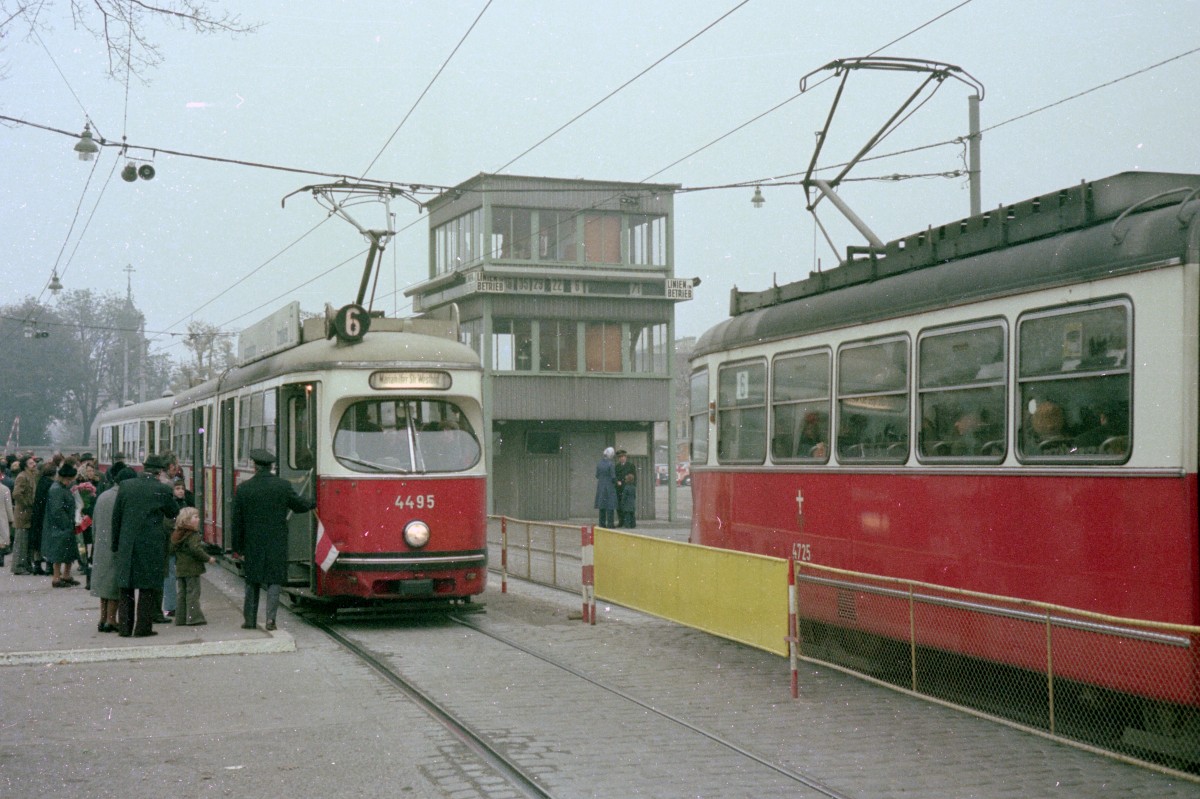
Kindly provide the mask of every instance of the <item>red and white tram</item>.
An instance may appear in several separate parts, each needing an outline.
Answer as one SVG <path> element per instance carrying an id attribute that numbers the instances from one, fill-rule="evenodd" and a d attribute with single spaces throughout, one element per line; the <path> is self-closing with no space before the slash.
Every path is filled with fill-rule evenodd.
<path id="1" fill-rule="evenodd" d="M 317 510 L 289 519 L 289 591 L 300 597 L 327 598 L 350 604 L 386 600 L 467 600 L 483 591 L 486 580 L 486 478 L 482 431 L 481 368 L 477 354 L 456 340 L 455 324 L 450 320 L 369 318 L 369 332 L 352 340 L 328 338 L 326 319 L 310 319 L 300 326 L 297 309 L 283 315 L 282 346 L 244 348 L 243 364 L 182 394 L 100 414 L 95 430 L 100 454 L 123 454 L 129 443 L 121 431 L 152 422 L 160 432 L 169 421 L 170 443 L 202 513 L 205 541 L 220 546 L 233 564 L 228 523 L 237 484 L 254 473 L 248 452 L 261 447 L 277 454 L 277 471 L 301 494 L 317 498 Z M 337 558 L 323 568 L 315 559 L 318 524 L 337 550 Z M 280 329 L 279 314 L 267 326 Z"/>
<path id="2" fill-rule="evenodd" d="M 1200 349 L 1200 175 L 1128 173 L 1072 187 L 900 239 L 799 282 L 757 293 L 732 293 L 732 317 L 707 331 L 696 344 L 691 375 L 693 542 L 807 561 L 862 572 L 1050 603 L 1127 618 L 1200 626 L 1200 544 L 1197 510 Z M 1165 678 L 1106 668 L 1123 640 L 1062 647 L 1053 664 L 1057 675 L 1121 692 L 1191 706 L 1200 705 L 1200 641 L 1180 634 Z M 920 644 L 1015 666 L 1029 666 L 999 631 L 982 626 L 977 636 L 931 631 Z M 888 623 L 844 604 L 871 601 L 870 596 L 847 591 L 820 621 L 905 641 L 907 621 Z"/>

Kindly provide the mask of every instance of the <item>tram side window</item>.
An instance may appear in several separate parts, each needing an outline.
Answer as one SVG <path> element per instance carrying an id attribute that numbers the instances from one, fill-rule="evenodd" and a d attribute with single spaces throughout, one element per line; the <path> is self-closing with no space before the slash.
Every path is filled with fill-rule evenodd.
<path id="1" fill-rule="evenodd" d="M 709 374 L 707 369 L 702 369 L 693 373 L 690 378 L 689 414 L 691 431 L 690 446 L 690 461 L 694 464 L 704 464 L 708 462 L 709 433 L 708 403 L 709 389 Z"/>
<path id="2" fill-rule="evenodd" d="M 925 459 L 970 460 L 986 458 L 991 461 L 1000 461 L 1006 452 L 1006 393 L 1007 361 L 1005 328 L 999 324 L 924 333 L 918 343 L 918 382 L 920 415 L 919 454 Z"/>
<path id="3" fill-rule="evenodd" d="M 774 461 L 804 461 L 825 462 L 829 456 L 830 378 L 831 354 L 827 351 L 797 355 L 793 354 L 776 357 L 772 369 L 772 427 L 771 454 Z"/>
<path id="4" fill-rule="evenodd" d="M 717 457 L 719 463 L 763 463 L 766 452 L 766 364 L 760 361 L 734 364 L 721 367 L 718 372 L 717 437 Z"/>
<path id="5" fill-rule="evenodd" d="M 260 446 L 272 452 L 276 452 L 277 430 L 277 391 L 272 389 L 265 392 L 263 396 L 263 409 L 261 437 L 261 442 Z"/>
<path id="6" fill-rule="evenodd" d="M 909 405 L 908 376 L 908 339 L 894 339 L 880 342 L 846 345 L 838 353 L 838 424 L 837 451 L 839 460 L 846 462 L 863 461 L 890 463 L 903 463 L 908 457 Z"/>
<path id="7" fill-rule="evenodd" d="M 1123 461 L 1130 452 L 1129 412 L 1131 400 L 1130 309 L 1127 301 L 1030 314 L 1020 320 L 1018 327 L 1018 376 L 1021 400 L 1020 409 L 1019 453 L 1023 460 L 1088 461 L 1108 462 Z"/>
<path id="8" fill-rule="evenodd" d="M 174 414 L 172 418 L 172 449 L 182 463 L 189 463 L 191 459 L 191 450 L 190 443 L 192 410 L 186 410 Z"/>
<path id="9" fill-rule="evenodd" d="M 354 471 L 378 473 L 445 472 L 467 470 L 477 463 L 481 454 L 479 441 L 465 413 L 455 403 L 439 400 L 386 399 L 382 400 L 362 400 L 347 407 L 341 417 L 334 439 L 334 454 L 340 463 Z"/>
<path id="10" fill-rule="evenodd" d="M 159 437 L 158 452 L 168 452 L 171 448 L 171 428 L 166 419 L 159 421 Z"/>
<path id="11" fill-rule="evenodd" d="M 272 389 L 241 397 L 239 405 L 239 450 L 240 458 L 243 463 L 249 463 L 249 452 L 254 449 L 264 449 L 274 453 L 276 449 L 275 439 L 276 419 L 276 391 Z"/>
<path id="12" fill-rule="evenodd" d="M 117 430 L 115 426 L 106 426 L 101 428 L 99 453 L 101 463 L 108 464 L 112 464 L 115 460 L 114 456 L 119 448 L 116 435 Z"/>
<path id="13" fill-rule="evenodd" d="M 311 470 L 315 467 L 314 443 L 311 439 L 310 394 L 292 397 L 289 401 L 289 428 L 291 432 L 291 439 L 287 448 L 289 466 L 294 469 Z"/>
<path id="14" fill-rule="evenodd" d="M 238 426 L 238 449 L 240 461 L 244 464 L 249 464 L 249 453 L 252 448 L 250 437 L 251 425 L 251 397 L 244 396 L 239 399 Z"/>
<path id="15" fill-rule="evenodd" d="M 130 463 L 140 463 L 144 461 L 146 455 L 145 446 L 141 436 L 141 427 L 138 421 L 122 424 L 121 437 L 124 454 Z"/>

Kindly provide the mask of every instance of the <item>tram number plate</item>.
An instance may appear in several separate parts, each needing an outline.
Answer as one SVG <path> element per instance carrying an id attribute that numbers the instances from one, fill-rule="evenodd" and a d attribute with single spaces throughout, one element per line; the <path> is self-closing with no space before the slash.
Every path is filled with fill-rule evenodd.
<path id="1" fill-rule="evenodd" d="M 811 545 L 804 543 L 793 543 L 793 560 L 804 562 L 811 562 L 812 558 Z"/>
<path id="2" fill-rule="evenodd" d="M 397 507 L 413 510 L 432 509 L 435 505 L 435 497 L 432 493 L 427 495 L 398 495 L 393 505 Z"/>

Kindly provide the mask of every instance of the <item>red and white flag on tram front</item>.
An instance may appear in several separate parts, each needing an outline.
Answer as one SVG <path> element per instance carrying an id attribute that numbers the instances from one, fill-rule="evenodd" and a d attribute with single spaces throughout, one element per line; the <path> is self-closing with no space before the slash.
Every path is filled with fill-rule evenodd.
<path id="1" fill-rule="evenodd" d="M 318 522 L 315 552 L 315 559 L 322 571 L 327 572 L 332 566 L 340 553 L 326 532 L 321 519 L 317 517 Z"/>

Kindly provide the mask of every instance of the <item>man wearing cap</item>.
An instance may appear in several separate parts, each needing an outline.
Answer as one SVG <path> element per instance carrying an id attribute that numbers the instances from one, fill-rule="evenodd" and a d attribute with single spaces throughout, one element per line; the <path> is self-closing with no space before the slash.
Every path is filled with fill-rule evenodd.
<path id="1" fill-rule="evenodd" d="M 171 488 L 159 479 L 166 465 L 160 456 L 152 455 L 146 458 L 141 476 L 122 482 L 113 510 L 111 550 L 116 554 L 114 564 L 120 595 L 118 610 L 118 634 L 123 637 L 156 635 L 151 626 L 161 611 L 161 596 L 168 539 L 176 512 L 176 506 Z"/>
<path id="2" fill-rule="evenodd" d="M 274 630 L 281 586 L 287 581 L 288 511 L 300 513 L 314 509 L 315 503 L 298 496 L 287 481 L 271 472 L 271 467 L 276 459 L 272 452 L 256 448 L 248 454 L 255 465 L 255 475 L 238 486 L 234 495 L 231 526 L 233 551 L 243 553 L 245 587 L 243 628 L 250 629 L 256 627 L 260 590 L 266 586 L 265 630 Z"/>

